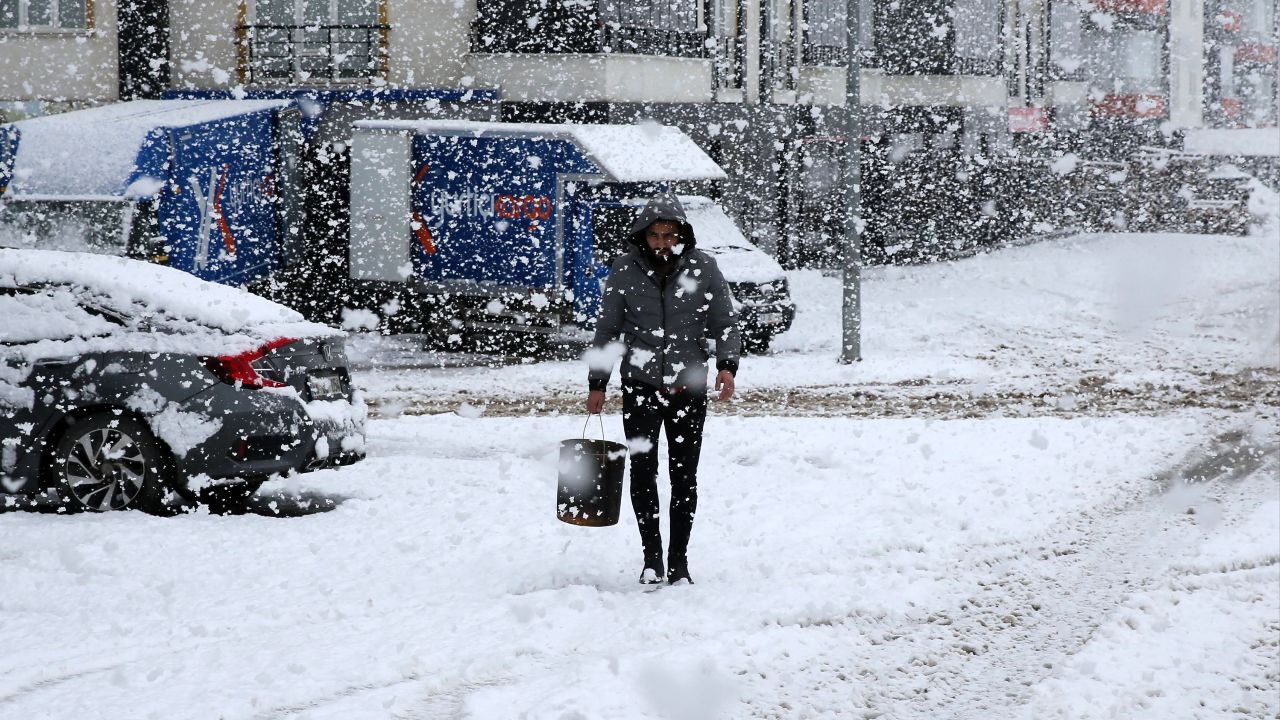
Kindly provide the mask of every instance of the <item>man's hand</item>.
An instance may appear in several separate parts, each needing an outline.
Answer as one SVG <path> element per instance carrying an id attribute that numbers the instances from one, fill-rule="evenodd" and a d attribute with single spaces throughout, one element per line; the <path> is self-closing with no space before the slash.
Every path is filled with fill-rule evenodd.
<path id="1" fill-rule="evenodd" d="M 594 390 L 589 392 L 586 404 L 586 408 L 589 414 L 599 414 L 602 412 L 605 400 L 605 391 Z"/>
<path id="2" fill-rule="evenodd" d="M 718 401 L 727 401 L 733 396 L 735 388 L 734 379 L 734 374 L 726 370 L 718 373 L 715 383 L 715 389 L 719 392 Z"/>

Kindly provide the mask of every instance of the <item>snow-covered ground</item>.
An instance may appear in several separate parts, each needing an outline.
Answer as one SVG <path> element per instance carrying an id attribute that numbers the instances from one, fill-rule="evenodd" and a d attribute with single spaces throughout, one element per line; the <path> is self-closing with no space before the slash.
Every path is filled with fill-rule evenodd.
<path id="1" fill-rule="evenodd" d="M 549 720 L 759 718 L 1274 718 L 1280 711 L 1280 444 L 1275 384 L 1280 368 L 1280 237 L 1086 236 L 1033 245 L 946 265 L 870 270 L 865 281 L 865 361 L 838 366 L 839 283 L 812 271 L 792 274 L 799 315 L 772 355 L 743 361 L 740 402 L 715 406 L 707 430 L 690 567 L 697 585 L 641 592 L 634 520 L 606 529 L 575 528 L 554 520 L 557 441 L 581 433 L 585 368 L 575 361 L 488 368 L 370 367 L 357 376 L 378 413 L 370 423 L 367 462 L 269 483 L 255 514 L 156 518 L 135 513 L 67 516 L 24 511 L 0 514 L 0 718 L 440 718 Z M 271 516 L 300 497 L 333 510 L 297 517 Z M 361 342 L 369 363 L 387 357 L 391 343 Z M 615 401 L 607 433 L 620 436 Z"/>
<path id="2" fill-rule="evenodd" d="M 1213 477 L 1191 486 L 1167 469 L 1195 464 L 1224 419 L 1183 412 L 1164 417 L 947 420 L 723 417 L 709 426 L 692 560 L 696 585 L 645 593 L 635 584 L 640 557 L 632 521 L 611 529 L 579 529 L 553 520 L 556 443 L 580 429 L 570 418 L 409 417 L 371 424 L 370 461 L 276 485 L 269 494 L 301 487 L 342 500 L 333 511 L 301 518 L 188 516 L 160 520 L 134 513 L 100 516 L 4 515 L 0 718 L 504 718 L 1035 717 L 1273 717 L 1276 711 L 1278 515 L 1274 426 L 1253 427 L 1239 478 Z"/>

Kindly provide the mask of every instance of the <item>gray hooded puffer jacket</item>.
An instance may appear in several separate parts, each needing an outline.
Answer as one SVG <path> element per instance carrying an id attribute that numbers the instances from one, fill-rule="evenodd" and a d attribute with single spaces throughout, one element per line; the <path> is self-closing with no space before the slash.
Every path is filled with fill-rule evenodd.
<path id="1" fill-rule="evenodd" d="M 638 215 L 629 232 L 630 251 L 614 261 L 603 294 L 593 345 L 599 351 L 621 336 L 626 349 L 620 366 L 623 380 L 638 381 L 657 388 L 683 388 L 696 392 L 706 392 L 708 377 L 708 339 L 716 341 L 717 369 L 736 373 L 741 349 L 741 338 L 730 289 L 713 258 L 696 247 L 696 238 L 682 205 L 674 195 L 662 194 L 653 197 Z M 644 235 L 648 227 L 659 219 L 678 222 L 682 232 L 677 261 L 665 276 L 653 263 Z M 605 390 L 613 364 L 594 363 L 589 374 L 590 390 Z"/>

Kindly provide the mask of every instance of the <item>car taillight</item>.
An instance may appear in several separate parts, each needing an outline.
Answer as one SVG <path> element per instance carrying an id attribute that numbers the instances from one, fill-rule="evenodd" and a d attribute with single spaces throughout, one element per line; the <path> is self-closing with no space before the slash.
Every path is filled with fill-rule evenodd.
<path id="1" fill-rule="evenodd" d="M 282 338 L 273 341 L 259 348 L 235 355 L 230 355 L 207 358 L 205 362 L 208 370 L 225 383 L 252 388 L 279 388 L 288 386 L 283 382 L 263 375 L 274 372 L 265 358 L 268 353 L 295 341 L 291 338 Z"/>

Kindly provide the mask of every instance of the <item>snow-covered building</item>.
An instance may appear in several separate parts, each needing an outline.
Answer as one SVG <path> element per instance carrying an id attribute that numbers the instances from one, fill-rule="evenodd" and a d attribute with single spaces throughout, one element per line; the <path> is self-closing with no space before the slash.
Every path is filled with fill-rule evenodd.
<path id="1" fill-rule="evenodd" d="M 39 114 L 47 102 L 100 102 L 118 99 L 116 0 L 103 0 L 90 4 L 84 0 L 55 3 L 50 0 L 8 0 L 0 4 L 0 68 L 0 101 L 5 101 L 5 111 L 12 115 Z"/>
<path id="2" fill-rule="evenodd" d="M 2 0 L 0 18 L 0 100 L 70 99 L 95 102 L 178 93 L 267 98 L 310 93 L 324 109 L 325 140 L 340 145 L 354 118 L 444 116 L 518 121 L 629 123 L 644 117 L 679 126 L 730 174 L 719 199 L 753 239 L 789 263 L 829 263 L 842 243 L 846 0 L 246 0 Z M 1027 214 L 1009 201 L 1035 180 L 1030 162 L 1068 153 L 1113 158 L 1143 144 L 1178 145 L 1180 131 L 1204 127 L 1276 124 L 1275 0 L 859 0 L 861 77 L 872 253 L 895 247 L 912 256 L 922 247 L 970 245 L 1022 230 Z"/>
<path id="3" fill-rule="evenodd" d="M 5 0 L 0 3 L 0 99 L 0 119 L 44 114 L 74 107 L 151 96 L 163 90 L 168 84 L 167 7 L 165 0 Z"/>

